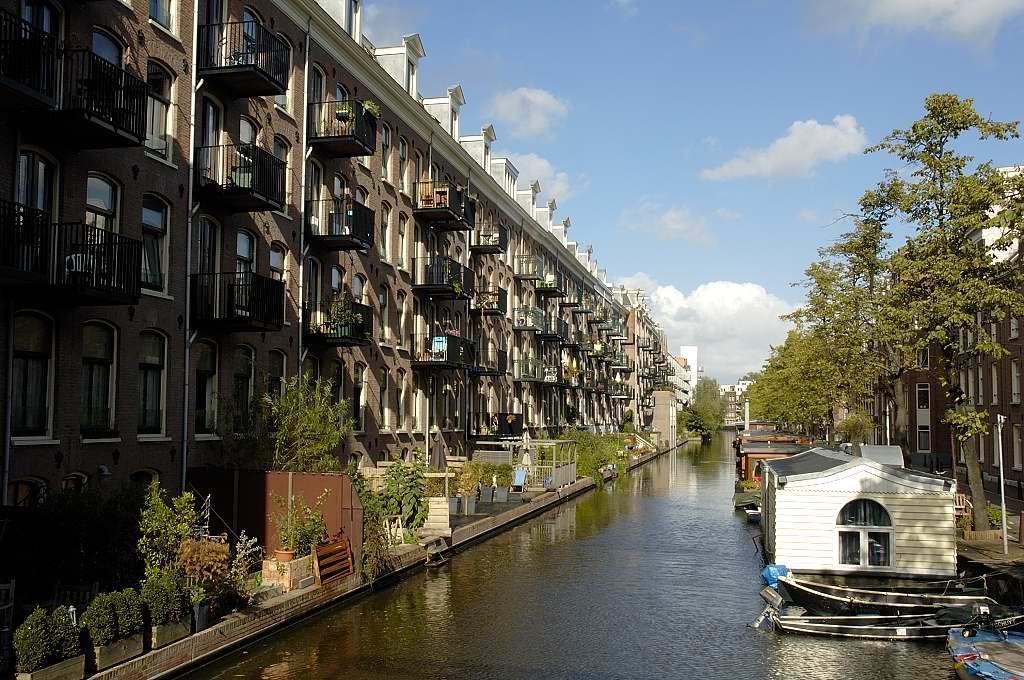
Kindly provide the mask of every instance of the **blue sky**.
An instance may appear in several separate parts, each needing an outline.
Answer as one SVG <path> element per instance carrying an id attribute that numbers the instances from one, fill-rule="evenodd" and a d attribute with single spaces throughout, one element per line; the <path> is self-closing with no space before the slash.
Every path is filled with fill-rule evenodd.
<path id="1" fill-rule="evenodd" d="M 857 197 L 894 164 L 888 157 L 859 153 L 864 146 L 919 117 L 925 96 L 943 90 L 975 98 L 978 109 L 999 119 L 1018 120 L 1024 113 L 1018 68 L 1024 52 L 1019 36 L 1024 23 L 1024 0 L 862 0 L 695 2 L 643 0 L 593 0 L 586 2 L 483 2 L 372 0 L 365 7 L 364 30 L 377 45 L 394 44 L 403 33 L 419 32 L 428 54 L 420 66 L 420 93 L 430 97 L 459 82 L 466 95 L 461 128 L 467 134 L 490 121 L 497 131 L 496 150 L 510 153 L 521 170 L 520 183 L 535 177 L 558 199 L 557 219 L 572 219 L 571 237 L 593 246 L 610 279 L 648 288 L 651 307 L 670 335 L 670 345 L 698 344 L 707 373 L 725 383 L 760 365 L 770 346 L 784 338 L 785 326 L 776 317 L 801 301 L 801 291 L 792 286 L 819 247 L 834 239 L 846 225 L 834 219 L 855 209 Z M 1024 155 L 1021 141 L 977 147 L 978 156 L 1001 164 L 1020 163 Z"/>

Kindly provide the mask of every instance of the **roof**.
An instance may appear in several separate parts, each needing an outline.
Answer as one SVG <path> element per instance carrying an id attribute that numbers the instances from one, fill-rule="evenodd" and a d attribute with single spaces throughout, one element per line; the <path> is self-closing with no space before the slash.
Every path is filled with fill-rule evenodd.
<path id="1" fill-rule="evenodd" d="M 889 465 L 895 467 L 904 467 L 904 460 L 902 450 L 900 446 L 890 445 L 860 445 L 860 457 L 866 458 L 885 465 Z"/>
<path id="2" fill-rule="evenodd" d="M 763 462 L 764 466 L 771 469 L 776 475 L 780 486 L 791 478 L 823 477 L 835 469 L 857 465 L 864 465 L 880 470 L 884 470 L 889 474 L 908 480 L 921 480 L 940 481 L 946 484 L 946 490 L 956 482 L 950 477 L 904 468 L 901 461 L 899 466 L 883 464 L 869 457 L 853 456 L 839 451 L 818 447 L 783 459 L 770 460 Z"/>

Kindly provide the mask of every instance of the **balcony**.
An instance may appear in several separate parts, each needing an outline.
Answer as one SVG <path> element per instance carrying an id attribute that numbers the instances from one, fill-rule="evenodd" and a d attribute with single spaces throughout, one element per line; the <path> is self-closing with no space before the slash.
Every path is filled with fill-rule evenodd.
<path id="1" fill-rule="evenodd" d="M 577 306 L 572 310 L 574 314 L 591 314 L 593 307 L 593 299 L 589 293 L 582 293 L 579 298 Z"/>
<path id="2" fill-rule="evenodd" d="M 473 240 L 470 246 L 471 252 L 475 254 L 504 254 L 508 248 L 509 233 L 507 227 L 500 223 L 487 223 L 477 226 Z"/>
<path id="3" fill-rule="evenodd" d="M 376 154 L 377 121 L 376 117 L 365 112 L 362 101 L 349 99 L 309 103 L 307 110 L 308 132 L 308 143 L 316 150 L 332 158 L 347 158 L 372 155 Z"/>
<path id="4" fill-rule="evenodd" d="M 616 318 L 611 321 L 611 327 L 609 336 L 611 340 L 619 340 L 624 341 L 628 339 L 624 322 L 620 319 Z"/>
<path id="5" fill-rule="evenodd" d="M 598 326 L 604 325 L 607 323 L 610 314 L 608 310 L 604 308 L 594 308 L 591 315 L 587 322 Z"/>
<path id="6" fill-rule="evenodd" d="M 474 272 L 450 258 L 441 256 L 434 257 L 413 258 L 413 289 L 429 297 L 443 299 L 472 299 L 474 291 Z"/>
<path id="7" fill-rule="evenodd" d="M 608 382 L 606 378 L 601 376 L 596 376 L 594 384 L 594 390 L 599 394 L 604 394 L 607 392 L 607 388 Z"/>
<path id="8" fill-rule="evenodd" d="M 565 277 L 563 273 L 557 270 L 552 272 L 545 272 L 543 277 L 535 281 L 535 290 L 538 296 L 553 297 L 564 297 L 566 294 L 566 288 Z"/>
<path id="9" fill-rule="evenodd" d="M 536 359 L 526 359 L 515 362 L 514 369 L 513 380 L 519 382 L 541 382 L 544 377 L 544 364 Z"/>
<path id="10" fill-rule="evenodd" d="M 468 339 L 452 335 L 419 335 L 413 337 L 412 358 L 412 367 L 417 368 L 430 368 L 443 370 L 468 369 L 473 367 L 475 360 L 473 343 Z"/>
<path id="11" fill-rule="evenodd" d="M 375 214 L 373 210 L 351 198 L 334 198 L 306 202 L 305 216 L 307 229 L 312 245 L 323 250 L 336 251 L 347 251 L 351 250 L 368 251 L 374 244 L 374 228 Z"/>
<path id="12" fill-rule="evenodd" d="M 594 391 L 596 383 L 595 371 L 591 370 L 585 370 L 580 372 L 580 378 L 579 383 L 582 388 L 587 391 Z"/>
<path id="13" fill-rule="evenodd" d="M 198 199 L 202 202 L 207 202 L 232 213 L 271 211 L 283 210 L 285 199 L 285 181 L 286 163 L 254 144 L 239 144 L 237 145 L 196 147 L 195 173 Z"/>
<path id="14" fill-rule="evenodd" d="M 53 230 L 48 213 L 16 203 L 8 201 L 0 201 L 0 286 L 46 286 L 49 282 Z"/>
<path id="15" fill-rule="evenodd" d="M 614 351 L 610 353 L 609 358 L 610 368 L 614 370 L 624 370 L 629 364 L 629 360 L 627 356 L 624 352 L 616 352 Z"/>
<path id="16" fill-rule="evenodd" d="M 290 61 L 289 46 L 268 29 L 254 21 L 202 25 L 198 27 L 198 48 L 197 61 L 198 76 L 210 85 L 228 92 L 238 98 L 279 95 L 286 93 Z"/>
<path id="17" fill-rule="evenodd" d="M 545 318 L 543 327 L 538 332 L 538 337 L 543 341 L 560 342 L 568 339 L 568 324 L 563 320 L 557 317 L 547 316 Z"/>
<path id="18" fill-rule="evenodd" d="M 620 399 L 627 400 L 632 398 L 631 389 L 628 384 L 622 382 L 612 381 L 607 384 L 606 388 L 606 392 L 609 397 L 613 399 Z"/>
<path id="19" fill-rule="evenodd" d="M 145 140 L 148 87 L 146 82 L 88 50 L 63 50 L 60 84 L 57 88 L 55 107 L 41 111 L 23 110 L 20 119 L 21 128 L 32 138 L 47 144 L 64 145 L 76 149 L 96 149 L 141 146 Z"/>
<path id="20" fill-rule="evenodd" d="M 585 332 L 577 330 L 569 330 L 566 338 L 562 341 L 561 346 L 569 349 L 582 350 L 588 342 L 589 338 Z"/>
<path id="21" fill-rule="evenodd" d="M 484 288 L 476 290 L 473 299 L 473 303 L 470 310 L 470 314 L 478 314 L 484 316 L 505 316 L 508 312 L 507 290 L 494 286 L 489 286 Z"/>
<path id="22" fill-rule="evenodd" d="M 514 278 L 521 280 L 537 280 L 543 278 L 545 265 L 542 257 L 537 255 L 524 255 L 516 257 L 514 271 Z"/>
<path id="23" fill-rule="evenodd" d="M 470 231 L 474 228 L 476 203 L 462 190 L 450 181 L 423 181 L 415 183 L 415 191 L 413 211 L 416 218 L 430 224 L 438 231 Z"/>
<path id="24" fill-rule="evenodd" d="M 541 382 L 547 385 L 559 385 L 564 382 L 564 378 L 561 367 L 556 364 L 544 364 L 542 378 Z"/>
<path id="25" fill-rule="evenodd" d="M 276 331 L 282 328 L 284 320 L 284 282 L 249 272 L 191 274 L 191 302 L 193 326 L 203 330 L 219 332 L 249 332 Z"/>
<path id="26" fill-rule="evenodd" d="M 349 300 L 339 299 L 315 309 L 304 307 L 303 328 L 305 341 L 309 346 L 328 347 L 350 347 L 370 344 L 373 314 L 372 307 Z"/>
<path id="27" fill-rule="evenodd" d="M 0 107 L 7 109 L 47 109 L 52 107 L 56 100 L 59 65 L 58 40 L 51 34 L 41 31 L 28 22 L 5 10 L 0 10 L 0 96 Z"/>
<path id="28" fill-rule="evenodd" d="M 517 438 L 522 436 L 524 424 L 523 414 L 513 413 L 475 413 L 473 419 L 473 434 L 478 437 L 510 437 Z"/>
<path id="29" fill-rule="evenodd" d="M 530 307 L 522 307 L 514 309 L 512 325 L 514 331 L 521 331 L 540 332 L 545 326 L 545 315 L 542 309 Z"/>
<path id="30" fill-rule="evenodd" d="M 473 372 L 478 375 L 483 376 L 500 376 L 506 374 L 508 367 L 507 351 L 494 348 L 488 348 L 486 349 L 478 349 L 476 353 L 476 361 L 473 367 Z"/>

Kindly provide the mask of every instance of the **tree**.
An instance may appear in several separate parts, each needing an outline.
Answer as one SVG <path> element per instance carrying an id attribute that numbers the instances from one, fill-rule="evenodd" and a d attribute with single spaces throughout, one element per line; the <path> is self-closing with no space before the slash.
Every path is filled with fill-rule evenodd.
<path id="1" fill-rule="evenodd" d="M 886 151 L 896 157 L 905 168 L 899 172 L 889 170 L 877 187 L 864 193 L 860 202 L 862 213 L 883 227 L 900 221 L 913 229 L 903 245 L 892 254 L 887 302 L 878 310 L 879 323 L 910 335 L 896 335 L 888 340 L 896 351 L 933 347 L 942 381 L 954 405 L 944 415 L 962 445 L 987 432 L 988 411 L 957 400 L 960 367 L 978 355 L 998 359 L 1007 352 L 981 325 L 1024 313 L 1021 269 L 1013 251 L 1022 236 L 1021 220 L 1024 209 L 1024 179 L 1016 172 L 1002 172 L 988 163 L 976 163 L 957 146 L 965 136 L 983 140 L 1005 140 L 1019 136 L 1016 122 L 999 122 L 978 114 L 971 99 L 961 99 L 953 94 L 934 94 L 925 100 L 925 115 L 906 129 L 895 129 L 868 152 Z M 987 526 L 983 481 L 978 456 L 965 456 L 976 526 Z"/>
<path id="2" fill-rule="evenodd" d="M 335 400 L 333 382 L 327 379 L 308 380 L 296 375 L 286 381 L 280 394 L 265 394 L 262 400 L 270 420 L 274 446 L 272 466 L 277 470 L 297 472 L 324 472 L 342 470 L 342 465 L 335 452 L 343 437 L 351 431 L 348 404 L 343 400 Z"/>
<path id="3" fill-rule="evenodd" d="M 687 430 L 698 433 L 705 438 L 709 438 L 719 431 L 724 421 L 725 405 L 719 390 L 719 386 L 716 380 L 704 376 L 694 385 L 692 401 L 686 410 L 687 415 L 685 425 Z"/>

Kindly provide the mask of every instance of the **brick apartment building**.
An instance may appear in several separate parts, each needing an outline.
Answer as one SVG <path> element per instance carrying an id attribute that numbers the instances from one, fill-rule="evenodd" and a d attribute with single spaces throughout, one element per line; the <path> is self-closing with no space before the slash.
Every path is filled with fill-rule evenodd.
<path id="1" fill-rule="evenodd" d="M 459 123 L 465 95 L 457 85 L 436 96 L 420 96 L 417 75 L 426 52 L 418 35 L 408 35 L 395 46 L 376 47 L 360 34 L 362 3 L 345 0 L 337 17 L 312 0 L 200 0 L 195 6 L 174 0 L 122 1 L 1 0 L 0 5 L 0 143 L 8 160 L 0 166 L 0 385 L 4 391 L 2 487 L 6 504 L 31 504 L 54 489 L 157 480 L 176 490 L 194 465 L 253 465 L 248 437 L 259 426 L 251 405 L 295 374 L 330 378 L 339 398 L 351 402 L 355 429 L 338 453 L 371 464 L 425 450 L 434 464 L 468 452 L 475 437 L 516 436 L 576 424 L 597 431 L 616 427 L 629 407 L 644 417 L 652 386 L 667 376 L 665 339 L 635 294 L 611 287 L 591 251 L 570 238 L 570 220 L 554 221 L 555 204 L 538 205 L 539 183 L 523 184 L 510 160 L 492 156 L 493 127 L 464 132 Z"/>

